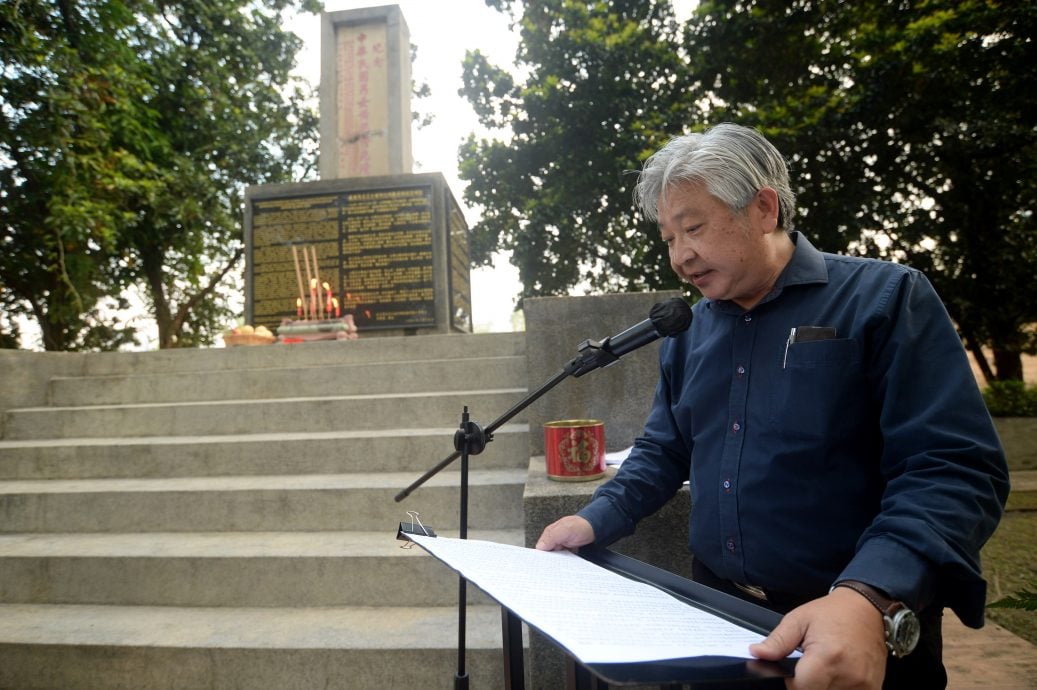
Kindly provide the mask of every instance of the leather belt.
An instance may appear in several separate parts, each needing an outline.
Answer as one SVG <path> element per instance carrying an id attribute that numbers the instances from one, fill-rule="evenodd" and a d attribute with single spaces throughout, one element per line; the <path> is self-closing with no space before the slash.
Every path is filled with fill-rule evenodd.
<path id="1" fill-rule="evenodd" d="M 754 585 L 744 584 L 732 581 L 731 584 L 744 593 L 762 602 L 769 602 L 769 598 L 766 592 L 763 588 Z"/>

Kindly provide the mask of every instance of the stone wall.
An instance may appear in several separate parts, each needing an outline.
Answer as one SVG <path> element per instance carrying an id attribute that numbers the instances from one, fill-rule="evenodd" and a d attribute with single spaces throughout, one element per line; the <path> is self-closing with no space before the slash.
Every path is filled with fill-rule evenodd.
<path id="1" fill-rule="evenodd" d="M 591 372 L 579 378 L 567 378 L 529 408 L 530 456 L 543 454 L 543 422 L 561 419 L 599 419 L 605 423 L 606 448 L 611 451 L 628 447 L 640 433 L 648 413 L 658 376 L 658 341 L 628 354 L 612 366 Z M 680 295 L 677 291 L 665 292 L 614 294 L 578 297 L 526 298 L 523 305 L 526 327 L 526 355 L 530 391 L 540 388 L 578 354 L 578 345 L 585 339 L 599 340 L 617 334 L 646 319 L 653 305 Z"/>

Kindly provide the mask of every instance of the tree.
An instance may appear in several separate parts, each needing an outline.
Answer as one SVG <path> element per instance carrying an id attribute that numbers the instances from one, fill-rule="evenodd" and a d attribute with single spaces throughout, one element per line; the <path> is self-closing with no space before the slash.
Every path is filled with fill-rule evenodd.
<path id="1" fill-rule="evenodd" d="M 213 293 L 224 277 L 239 264 L 244 252 L 241 223 L 245 185 L 288 181 L 313 172 L 317 117 L 304 105 L 310 95 L 289 77 L 301 41 L 281 28 L 283 12 L 295 6 L 294 0 L 220 0 L 183 0 L 163 5 L 154 21 L 140 27 L 139 41 L 148 51 L 149 80 L 155 87 L 153 103 L 163 137 L 159 150 L 164 194 L 144 201 L 137 209 L 138 222 L 121 237 L 124 279 L 142 278 L 158 325 L 160 347 L 208 343 L 229 313 L 213 300 Z M 304 8 L 317 11 L 315 3 L 303 2 Z"/>
<path id="2" fill-rule="evenodd" d="M 1021 353 L 1037 349 L 1032 323 L 1037 322 L 1037 238 L 1034 215 L 1037 129 L 1032 84 L 1037 73 L 1035 0 L 911 0 L 846 3 L 830 0 L 704 0 L 679 34 L 665 2 L 531 0 L 519 21 L 524 41 L 518 66 L 529 75 L 522 84 L 475 53 L 466 60 L 466 93 L 484 124 L 510 133 L 510 141 L 468 141 L 462 148 L 462 176 L 471 183 L 465 199 L 484 208 L 484 218 L 474 227 L 473 255 L 484 263 L 494 250 L 511 249 L 527 295 L 562 294 L 583 283 L 592 290 L 664 288 L 674 285 L 652 229 L 631 211 L 628 170 L 635 170 L 667 137 L 726 120 L 756 125 L 789 156 L 798 195 L 799 227 L 825 249 L 894 259 L 923 269 L 935 285 L 988 379 L 1021 379 Z M 515 11 L 509 0 L 486 0 L 498 9 Z M 983 357 L 984 347 L 993 350 L 993 366 Z"/>
<path id="3" fill-rule="evenodd" d="M 37 319 L 47 350 L 77 349 L 89 341 L 103 340 L 110 328 L 98 314 L 105 291 L 104 266 L 113 247 L 117 227 L 129 220 L 122 203 L 148 185 L 139 160 L 112 139 L 134 140 L 136 133 L 131 125 L 146 87 L 134 71 L 131 52 L 118 39 L 125 26 L 123 6 L 114 5 L 75 9 L 68 3 L 53 5 L 30 1 L 0 5 L 0 206 L 0 306 L 9 318 L 22 313 Z M 115 336 L 114 345 L 133 334 L 124 330 Z"/>
<path id="4" fill-rule="evenodd" d="M 2 306 L 10 314 L 31 312 L 43 328 L 45 348 L 114 347 L 133 335 L 104 317 L 102 306 L 130 285 L 141 285 L 158 324 L 160 347 L 209 343 L 229 312 L 216 293 L 220 282 L 239 264 L 242 255 L 241 200 L 245 185 L 305 178 L 315 157 L 316 117 L 306 103 L 309 96 L 288 75 L 300 40 L 281 28 L 283 14 L 290 9 L 318 10 L 315 0 L 183 0 L 176 2 L 137 0 L 91 0 L 84 2 L 27 0 L 4 4 L 1 14 L 3 71 L 0 75 L 0 173 L 3 177 L 0 279 L 4 287 Z"/>
<path id="5" fill-rule="evenodd" d="M 687 47 L 700 88 L 707 93 L 715 118 L 755 124 L 791 156 L 803 229 L 827 248 L 889 258 L 923 269 L 936 287 L 988 380 L 1022 380 L 1021 354 L 1037 349 L 1032 325 L 1037 318 L 1037 229 L 1033 213 L 1037 195 L 1037 103 L 1032 86 L 1037 75 L 1037 2 L 992 0 L 846 3 L 827 1 L 773 2 L 703 1 L 688 27 Z M 993 350 L 993 367 L 984 355 L 983 347 Z"/>
<path id="6" fill-rule="evenodd" d="M 472 256 L 476 264 L 488 264 L 494 251 L 511 250 L 526 296 L 564 294 L 581 283 L 591 290 L 638 290 L 677 285 L 653 230 L 646 234 L 640 219 L 630 214 L 634 170 L 639 160 L 685 123 L 688 97 L 683 92 L 685 66 L 679 52 L 678 31 L 669 3 L 652 0 L 578 2 L 571 0 L 531 0 L 523 3 L 524 15 L 515 21 L 523 36 L 516 65 L 529 73 L 522 84 L 477 52 L 469 52 L 464 62 L 464 91 L 484 126 L 511 134 L 509 141 L 467 139 L 460 153 L 460 177 L 468 182 L 465 200 L 482 208 L 482 219 L 473 227 Z M 512 9 L 510 1 L 487 2 L 503 11 Z"/>

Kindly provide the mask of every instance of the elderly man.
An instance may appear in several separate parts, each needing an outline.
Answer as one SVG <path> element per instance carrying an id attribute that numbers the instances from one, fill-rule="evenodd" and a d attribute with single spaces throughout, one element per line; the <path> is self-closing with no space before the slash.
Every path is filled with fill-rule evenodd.
<path id="1" fill-rule="evenodd" d="M 755 657 L 778 660 L 798 647 L 804 651 L 789 688 L 943 688 L 947 682 L 942 660 L 941 619 L 945 605 L 973 628 L 984 624 L 985 583 L 980 574 L 979 550 L 999 522 L 1009 488 L 1005 457 L 955 329 L 933 288 L 921 272 L 894 263 L 822 253 L 792 228 L 795 206 L 784 158 L 758 131 L 725 123 L 706 132 L 675 138 L 646 162 L 635 194 L 646 217 L 657 221 L 675 273 L 702 292 L 690 330 L 660 346 L 660 378 L 645 430 L 615 478 L 601 487 L 587 507 L 546 527 L 536 547 L 548 550 L 609 543 L 632 532 L 637 522 L 663 505 L 687 479 L 691 487 L 690 547 L 696 580 L 787 614 L 770 636 L 750 650 Z"/>

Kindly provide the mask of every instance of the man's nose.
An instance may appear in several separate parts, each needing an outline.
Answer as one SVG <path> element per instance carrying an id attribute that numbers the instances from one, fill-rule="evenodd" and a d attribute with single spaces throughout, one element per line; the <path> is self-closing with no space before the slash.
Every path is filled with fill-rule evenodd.
<path id="1" fill-rule="evenodd" d="M 671 245 L 671 262 L 677 265 L 682 265 L 694 259 L 695 253 L 691 243 L 678 237 L 674 239 Z"/>

